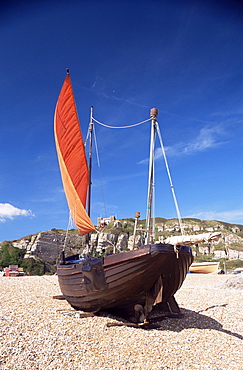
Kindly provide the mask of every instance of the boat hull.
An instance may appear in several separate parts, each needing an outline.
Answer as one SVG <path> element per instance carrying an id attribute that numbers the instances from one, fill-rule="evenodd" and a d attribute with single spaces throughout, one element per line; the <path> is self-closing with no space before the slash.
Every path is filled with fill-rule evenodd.
<path id="1" fill-rule="evenodd" d="M 189 272 L 192 273 L 210 274 L 217 274 L 219 269 L 219 262 L 204 262 L 200 263 L 192 263 L 192 264 L 189 269 Z"/>
<path id="2" fill-rule="evenodd" d="M 70 260 L 63 264 L 59 264 L 57 268 L 57 272 L 60 288 L 65 299 L 69 302 L 72 307 L 85 311 L 96 311 L 114 308 L 123 308 L 139 304 L 144 306 L 146 302 L 146 298 L 153 293 L 155 298 L 160 289 L 160 299 L 157 298 L 156 303 L 168 301 L 182 285 L 193 259 L 190 247 L 180 247 L 179 253 L 175 253 L 174 246 L 167 244 L 156 244 L 146 246 L 140 249 L 106 256 L 103 258 L 91 258 L 80 261 Z M 158 281 L 161 285 L 158 290 Z"/>

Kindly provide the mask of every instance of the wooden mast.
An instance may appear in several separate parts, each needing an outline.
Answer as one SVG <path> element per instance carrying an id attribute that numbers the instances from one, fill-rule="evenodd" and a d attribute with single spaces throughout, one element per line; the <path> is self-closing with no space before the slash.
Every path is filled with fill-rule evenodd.
<path id="1" fill-rule="evenodd" d="M 92 146 L 93 142 L 92 138 L 93 128 L 93 106 L 91 106 L 90 111 L 90 115 L 89 134 L 89 182 L 88 193 L 87 212 L 90 218 L 91 208 L 91 189 L 92 181 L 91 177 L 92 169 Z"/>
<path id="2" fill-rule="evenodd" d="M 89 184 L 88 188 L 87 207 L 87 212 L 89 217 L 90 217 L 91 211 L 91 193 L 92 179 L 91 175 L 92 171 L 92 155 L 93 135 L 93 106 L 91 106 L 90 109 L 90 114 L 89 133 Z M 86 243 L 88 250 L 88 255 L 89 255 L 91 251 L 90 246 L 90 241 L 91 237 L 89 232 L 87 235 L 86 233 Z"/>
<path id="3" fill-rule="evenodd" d="M 151 227 L 151 221 L 152 209 L 153 199 L 154 177 L 154 150 L 155 144 L 156 124 L 156 120 L 158 113 L 158 109 L 154 108 L 150 110 L 151 124 L 151 128 L 150 149 L 149 167 L 148 188 L 147 206 L 146 225 L 146 237 L 145 244 L 149 244 L 152 242 L 151 233 L 152 232 Z"/>

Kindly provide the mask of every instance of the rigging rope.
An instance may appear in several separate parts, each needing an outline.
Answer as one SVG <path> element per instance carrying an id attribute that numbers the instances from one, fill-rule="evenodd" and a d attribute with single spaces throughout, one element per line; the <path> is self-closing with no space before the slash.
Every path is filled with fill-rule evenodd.
<path id="1" fill-rule="evenodd" d="M 96 120 L 93 116 L 93 120 L 97 123 L 105 127 L 115 129 L 121 129 L 134 127 L 142 124 L 151 120 L 151 118 L 150 118 L 146 120 L 135 124 L 124 126 L 110 126 L 100 122 L 101 121 Z"/>
<path id="2" fill-rule="evenodd" d="M 167 159 L 163 143 L 162 136 L 160 132 L 159 125 L 157 121 L 156 122 L 156 126 L 160 143 L 162 152 L 164 159 L 167 172 L 169 180 L 173 198 L 176 210 L 179 223 L 182 235 L 184 235 L 184 229 L 180 212 L 173 184 Z M 135 127 L 152 120 L 152 118 L 133 124 L 125 126 L 111 126 L 103 123 L 97 120 L 93 117 L 92 116 L 93 121 L 102 126 L 113 129 L 122 129 Z M 97 158 L 98 166 L 100 169 L 100 164 L 99 160 L 97 143 L 96 139 L 96 135 L 94 135 L 95 137 L 95 142 Z M 88 133 L 87 135 L 85 145 L 85 147 L 88 139 Z M 153 215 L 154 223 L 155 221 L 155 215 Z M 103 188 L 102 190 L 103 197 L 104 199 Z M 153 200 L 153 205 L 154 203 L 154 198 Z M 154 189 L 154 185 L 153 183 L 153 187 Z M 105 201 L 104 204 L 105 209 L 105 205 Z M 105 210 L 106 213 L 106 209 Z"/>
<path id="3" fill-rule="evenodd" d="M 182 220 L 175 192 L 169 167 L 167 160 L 165 151 L 163 143 L 162 138 L 160 131 L 158 122 L 156 122 L 157 126 L 158 135 L 160 142 L 163 155 L 166 167 L 167 173 L 169 178 L 170 186 L 172 193 L 176 209 L 178 219 L 182 235 L 184 235 L 184 230 L 182 222 Z"/>
<path id="4" fill-rule="evenodd" d="M 101 185 L 103 202 L 104 204 L 104 209 L 106 217 L 107 217 L 106 202 L 105 204 L 104 191 L 103 186 L 101 173 L 100 168 L 100 162 L 99 158 L 98 147 L 96 137 L 95 129 L 95 125 L 93 126 L 94 130 L 94 139 L 96 151 L 97 160 L 99 171 Z M 151 118 L 148 119 L 135 124 L 124 126 L 110 126 L 103 123 L 97 120 L 93 117 L 92 116 L 92 121 L 96 122 L 98 124 L 107 128 L 119 129 L 130 128 L 140 125 L 151 120 Z M 85 148 L 88 140 L 89 133 L 89 129 L 86 136 L 86 139 L 84 144 Z"/>
<path id="5" fill-rule="evenodd" d="M 72 218 L 71 211 L 69 211 L 69 217 L 68 224 L 67 228 L 64 242 L 63 247 L 63 251 L 65 250 L 67 242 L 67 239 L 69 231 L 70 230 L 74 223 Z"/>
<path id="6" fill-rule="evenodd" d="M 85 141 L 84 142 L 84 146 L 86 149 L 87 141 L 88 143 L 89 133 L 89 126 L 88 129 Z"/>
<path id="7" fill-rule="evenodd" d="M 105 200 L 103 184 L 101 172 L 101 169 L 99 156 L 97 140 L 96 138 L 95 125 L 93 125 L 94 139 L 96 152 L 98 168 L 99 168 L 99 172 L 101 187 L 103 201 L 104 205 L 105 217 L 107 217 L 107 213 Z"/>

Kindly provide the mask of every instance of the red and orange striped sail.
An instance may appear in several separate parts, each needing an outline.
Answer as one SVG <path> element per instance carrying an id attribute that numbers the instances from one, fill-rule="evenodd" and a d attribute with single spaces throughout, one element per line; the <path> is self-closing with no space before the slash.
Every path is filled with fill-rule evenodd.
<path id="1" fill-rule="evenodd" d="M 86 203 L 87 192 L 89 181 L 89 172 L 85 152 L 82 136 L 71 82 L 70 76 L 68 73 L 63 84 L 56 106 L 54 121 L 54 129 L 56 146 L 63 185 L 71 215 L 81 235 L 83 235 L 95 230 L 95 227 L 92 222 L 85 209 Z"/>

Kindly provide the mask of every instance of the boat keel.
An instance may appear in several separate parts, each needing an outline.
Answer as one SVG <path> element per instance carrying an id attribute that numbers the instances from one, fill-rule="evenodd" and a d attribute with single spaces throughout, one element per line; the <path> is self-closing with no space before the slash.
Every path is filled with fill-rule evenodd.
<path id="1" fill-rule="evenodd" d="M 171 296 L 169 299 L 164 302 L 159 303 L 155 306 L 160 310 L 166 312 L 167 312 L 171 315 L 168 317 L 183 317 L 184 315 L 182 314 L 178 304 L 174 296 Z"/>

